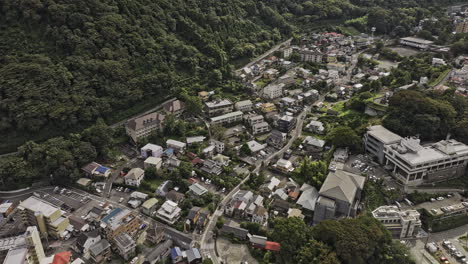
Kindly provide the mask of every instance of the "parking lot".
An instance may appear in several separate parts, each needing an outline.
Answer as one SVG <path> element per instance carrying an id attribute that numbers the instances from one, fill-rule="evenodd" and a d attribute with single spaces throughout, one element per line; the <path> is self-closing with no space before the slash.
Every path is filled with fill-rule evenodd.
<path id="1" fill-rule="evenodd" d="M 424 208 L 425 209 L 433 214 L 438 215 L 443 214 L 441 208 L 451 206 L 455 204 L 460 204 L 461 200 L 460 202 L 461 196 L 457 193 L 455 193 L 449 198 L 446 196 L 443 197 L 443 200 L 436 200 L 432 202 L 426 202 L 416 205 L 411 208 L 416 209 L 420 209 Z"/>

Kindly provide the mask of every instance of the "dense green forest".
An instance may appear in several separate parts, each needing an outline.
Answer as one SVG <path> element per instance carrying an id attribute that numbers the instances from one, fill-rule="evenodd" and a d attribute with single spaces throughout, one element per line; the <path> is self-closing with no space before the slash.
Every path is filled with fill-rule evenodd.
<path id="1" fill-rule="evenodd" d="M 8 136 L 0 138 L 0 152 L 12 151 L 28 139 L 44 139 L 80 130 L 92 124 L 99 116 L 108 122 L 156 103 L 186 86 L 190 89 L 209 87 L 220 87 L 232 79 L 233 64 L 259 54 L 281 40 L 291 36 L 299 30 L 316 25 L 328 26 L 330 20 L 343 20 L 357 18 L 351 24 L 366 32 L 370 26 L 376 26 L 381 33 L 405 33 L 421 18 L 438 9 L 426 7 L 433 5 L 437 1 L 323 0 L 312 1 L 296 0 L 280 1 L 228 0 L 187 1 L 147 0 L 124 1 L 7 0 L 0 2 L 0 91 L 0 133 Z"/>

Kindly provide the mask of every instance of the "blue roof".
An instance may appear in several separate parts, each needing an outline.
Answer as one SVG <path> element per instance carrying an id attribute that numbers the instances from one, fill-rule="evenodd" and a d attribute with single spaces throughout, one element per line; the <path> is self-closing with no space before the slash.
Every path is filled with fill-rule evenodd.
<path id="1" fill-rule="evenodd" d="M 175 247 L 171 249 L 171 256 L 172 260 L 175 260 L 177 257 L 182 256 L 182 252 L 180 248 L 179 247 Z"/>
<path id="2" fill-rule="evenodd" d="M 115 209 L 111 211 L 108 215 L 104 217 L 101 221 L 107 224 L 109 220 L 118 214 L 122 211 L 124 211 L 120 208 L 115 208 Z"/>
<path id="3" fill-rule="evenodd" d="M 172 155 L 174 153 L 174 149 L 170 148 L 169 148 L 165 150 L 164 153 L 164 154 L 168 155 Z"/>
<path id="4" fill-rule="evenodd" d="M 96 171 L 102 174 L 104 174 L 108 169 L 109 171 L 109 168 L 102 166 L 98 166 L 100 167 L 96 168 Z"/>

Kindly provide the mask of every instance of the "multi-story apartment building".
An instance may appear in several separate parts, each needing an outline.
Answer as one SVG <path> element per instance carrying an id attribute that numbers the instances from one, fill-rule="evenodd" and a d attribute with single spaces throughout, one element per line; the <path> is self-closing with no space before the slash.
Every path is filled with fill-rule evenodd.
<path id="1" fill-rule="evenodd" d="M 237 112 L 233 112 L 219 116 L 218 116 L 211 118 L 211 124 L 214 125 L 218 124 L 221 125 L 242 121 L 242 117 L 243 113 L 239 111 L 235 111 Z"/>
<path id="2" fill-rule="evenodd" d="M 451 178 L 459 177 L 464 174 L 468 160 L 468 146 L 453 139 L 443 140 L 436 143 L 423 146 L 418 138 L 411 137 L 405 138 L 400 137 L 380 126 L 377 130 L 370 127 L 364 138 L 365 145 L 368 152 L 376 156 L 379 162 L 385 166 L 399 182 L 405 185 L 414 186 L 425 183 L 442 181 Z"/>
<path id="3" fill-rule="evenodd" d="M 149 136 L 153 131 L 157 131 L 162 129 L 165 116 L 159 113 L 151 113 L 146 115 L 129 120 L 127 122 L 125 126 L 127 135 L 131 137 L 134 142 L 136 142 L 141 138 Z"/>
<path id="4" fill-rule="evenodd" d="M 128 234 L 126 233 L 122 233 L 115 237 L 114 238 L 114 247 L 125 260 L 127 260 L 132 256 L 135 254 L 136 244 L 132 237 Z"/>
<path id="5" fill-rule="evenodd" d="M 273 99 L 281 97 L 283 94 L 283 89 L 285 85 L 284 83 L 281 83 L 277 84 L 270 84 L 265 87 L 262 92 L 262 97 L 266 99 Z"/>
<path id="6" fill-rule="evenodd" d="M 295 117 L 287 115 L 283 115 L 277 122 L 277 129 L 282 132 L 287 133 L 289 133 L 296 125 L 297 121 Z"/>
<path id="7" fill-rule="evenodd" d="M 258 124 L 264 122 L 264 117 L 262 115 L 250 114 L 251 115 L 246 115 L 244 116 L 244 120 L 251 126 L 255 125 L 253 124 Z"/>
<path id="8" fill-rule="evenodd" d="M 220 115 L 228 113 L 233 111 L 233 104 L 230 100 L 226 99 L 222 99 L 224 100 L 219 100 L 208 102 L 205 103 L 205 112 L 210 116 Z"/>
<path id="9" fill-rule="evenodd" d="M 299 53 L 301 57 L 301 61 L 308 62 L 318 63 L 322 63 L 323 59 L 323 53 L 317 50 L 302 49 Z"/>
<path id="10" fill-rule="evenodd" d="M 37 227 L 33 226 L 29 226 L 24 234 L 18 236 L 2 238 L 0 240 L 0 262 L 7 264 L 11 263 L 18 264 L 41 264 L 43 259 L 46 257 L 44 251 L 43 247 Z"/>
<path id="11" fill-rule="evenodd" d="M 262 122 L 257 124 L 252 125 L 252 133 L 255 135 L 265 133 L 269 131 L 270 131 L 270 127 L 268 123 L 266 122 Z"/>
<path id="12" fill-rule="evenodd" d="M 132 235 L 138 230 L 142 222 L 140 218 L 128 209 L 117 208 L 112 211 L 105 217 L 101 221 L 101 227 L 103 228 L 103 232 L 108 240 L 111 241 L 117 236 L 122 233 L 126 233 Z"/>
<path id="13" fill-rule="evenodd" d="M 455 31 L 458 33 L 468 33 L 468 21 L 465 20 L 460 22 L 455 25 Z"/>
<path id="14" fill-rule="evenodd" d="M 243 100 L 245 101 L 240 101 L 235 104 L 235 109 L 239 111 L 246 112 L 251 111 L 253 108 L 253 102 L 252 104 L 251 100 Z"/>
<path id="15" fill-rule="evenodd" d="M 70 225 L 68 217 L 64 215 L 62 211 L 58 208 L 51 204 L 35 196 L 32 196 L 19 204 L 18 208 L 21 214 L 23 222 L 27 225 L 33 226 L 37 226 L 42 237 L 50 236 L 57 239 L 62 239 L 66 235 L 65 231 Z"/>
<path id="16" fill-rule="evenodd" d="M 415 237 L 418 233 L 421 227 L 421 223 L 420 216 L 419 212 L 415 210 L 400 211 L 397 206 L 381 206 L 372 212 L 373 217 L 382 223 L 391 233 L 393 238 L 398 239 L 411 238 Z"/>

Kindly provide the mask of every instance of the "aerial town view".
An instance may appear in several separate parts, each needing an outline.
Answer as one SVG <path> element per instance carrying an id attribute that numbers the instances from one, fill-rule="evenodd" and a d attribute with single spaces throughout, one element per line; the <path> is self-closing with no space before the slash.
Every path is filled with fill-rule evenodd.
<path id="1" fill-rule="evenodd" d="M 144 264 L 468 264 L 468 2 L 445 0 L 342 0 L 229 0 L 174 0 L 89 1 L 2 0 L 0 6 L 0 264 L 81 264 L 85 263 Z"/>

